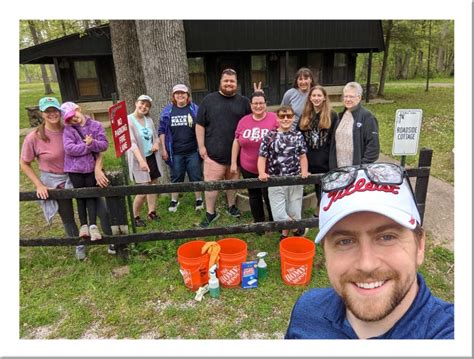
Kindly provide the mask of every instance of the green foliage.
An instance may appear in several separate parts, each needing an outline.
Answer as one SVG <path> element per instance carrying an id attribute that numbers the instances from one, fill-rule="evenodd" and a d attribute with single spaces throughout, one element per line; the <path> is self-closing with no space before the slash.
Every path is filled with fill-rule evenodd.
<path id="1" fill-rule="evenodd" d="M 429 34 L 429 26 L 431 21 L 431 51 L 430 78 L 452 76 L 454 72 L 454 21 L 450 20 L 393 20 L 393 25 L 389 49 L 387 80 L 398 80 L 405 79 L 426 78 L 427 70 Z M 366 83 L 368 54 L 359 54 L 357 59 L 356 80 Z M 384 53 L 373 53 L 372 70 L 372 82 L 379 82 Z M 383 20 L 384 36 L 386 36 L 388 20 Z"/>

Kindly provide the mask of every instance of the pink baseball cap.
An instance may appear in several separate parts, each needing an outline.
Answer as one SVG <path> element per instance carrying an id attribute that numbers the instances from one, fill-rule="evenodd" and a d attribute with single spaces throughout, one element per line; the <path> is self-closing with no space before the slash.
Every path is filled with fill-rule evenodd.
<path id="1" fill-rule="evenodd" d="M 364 171 L 358 171 L 357 177 L 353 184 L 344 189 L 330 192 L 323 192 L 320 205 L 319 220 L 319 224 L 320 230 L 315 239 L 318 244 L 330 230 L 342 219 L 351 214 L 364 211 L 377 213 L 387 217 L 407 228 L 412 230 L 416 227 L 417 223 L 421 224 L 420 216 L 407 178 L 404 179 L 402 184 L 398 185 L 378 185 L 369 180 Z"/>
<path id="2" fill-rule="evenodd" d="M 172 90 L 172 94 L 174 94 L 176 92 L 181 91 L 189 94 L 189 90 L 187 86 L 183 84 L 178 84 L 174 86 Z"/>
<path id="3" fill-rule="evenodd" d="M 69 119 L 75 115 L 75 112 L 77 108 L 79 108 L 80 107 L 76 104 L 72 102 L 66 102 L 61 105 L 61 113 L 64 120 L 64 121 L 68 121 Z"/>

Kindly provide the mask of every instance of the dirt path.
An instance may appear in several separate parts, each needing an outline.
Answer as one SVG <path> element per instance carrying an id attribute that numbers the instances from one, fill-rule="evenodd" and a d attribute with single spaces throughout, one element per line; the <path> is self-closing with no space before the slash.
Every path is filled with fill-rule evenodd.
<path id="1" fill-rule="evenodd" d="M 430 176 L 428 187 L 427 201 L 426 203 L 424 221 L 424 227 L 430 234 L 437 245 L 440 245 L 452 251 L 454 250 L 454 186 L 446 182 L 432 176 Z M 381 154 L 379 161 L 399 163 L 399 162 L 385 155 Z"/>

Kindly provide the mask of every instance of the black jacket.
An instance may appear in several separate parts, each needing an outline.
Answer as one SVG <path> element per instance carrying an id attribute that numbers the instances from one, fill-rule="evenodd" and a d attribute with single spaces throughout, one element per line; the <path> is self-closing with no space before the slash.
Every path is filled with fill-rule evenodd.
<path id="1" fill-rule="evenodd" d="M 380 147 L 378 131 L 378 122 L 374 115 L 359 104 L 352 113 L 354 119 L 353 134 L 353 165 L 368 163 L 373 163 L 378 159 L 380 151 Z M 332 137 L 329 159 L 329 168 L 332 169 L 337 167 L 336 143 L 335 136 L 338 127 L 346 109 L 340 113 L 335 129 L 332 134 L 333 138 Z"/>

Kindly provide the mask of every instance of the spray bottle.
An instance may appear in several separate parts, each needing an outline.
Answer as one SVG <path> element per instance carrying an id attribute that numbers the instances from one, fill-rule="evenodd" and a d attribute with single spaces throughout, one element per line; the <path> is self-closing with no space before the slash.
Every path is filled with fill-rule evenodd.
<path id="1" fill-rule="evenodd" d="M 267 265 L 264 259 L 264 258 L 267 254 L 267 252 L 260 252 L 256 255 L 259 259 L 257 266 L 258 270 L 258 280 L 260 281 L 266 278 L 268 273 L 267 272 Z"/>
<path id="2" fill-rule="evenodd" d="M 209 270 L 209 282 L 208 280 L 209 290 L 210 296 L 213 298 L 218 298 L 220 294 L 219 281 L 216 276 L 217 264 L 214 264 Z"/>

